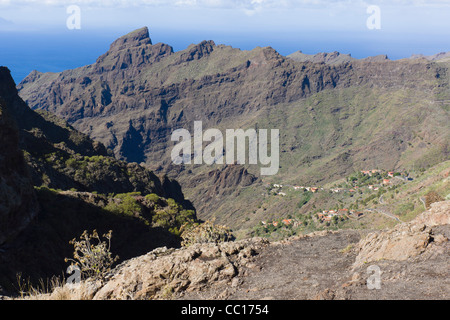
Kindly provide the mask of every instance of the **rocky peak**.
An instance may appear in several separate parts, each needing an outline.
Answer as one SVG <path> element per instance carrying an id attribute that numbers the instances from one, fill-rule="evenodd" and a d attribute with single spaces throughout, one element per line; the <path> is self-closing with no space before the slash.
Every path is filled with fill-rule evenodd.
<path id="1" fill-rule="evenodd" d="M 430 56 L 431 59 L 429 60 L 435 61 L 443 59 L 448 58 L 450 57 L 450 52 L 440 52 L 440 53 Z"/>
<path id="2" fill-rule="evenodd" d="M 179 58 L 178 64 L 179 63 L 186 62 L 200 59 L 204 56 L 209 55 L 214 49 L 215 45 L 214 41 L 211 40 L 207 41 L 205 40 L 200 43 L 195 45 L 193 45 L 189 46 L 187 51 L 182 54 Z"/>
<path id="3" fill-rule="evenodd" d="M 142 64 L 158 62 L 161 58 L 173 53 L 173 49 L 171 46 L 161 43 L 153 45 L 149 35 L 149 31 L 147 27 L 144 28 L 138 29 L 123 36 L 113 42 L 108 51 L 97 59 L 94 69 L 94 73 L 102 73 L 106 71 L 111 71 L 116 70 L 120 73 L 115 76 L 120 76 L 123 80 L 125 75 L 121 73 L 124 69 L 128 69 L 127 77 L 133 77 L 140 72 L 136 67 L 140 66 Z"/>
<path id="4" fill-rule="evenodd" d="M 341 63 L 348 62 L 355 60 L 350 54 L 343 54 L 339 52 L 335 51 L 330 53 L 325 52 L 319 53 L 312 55 L 305 54 L 301 51 L 297 51 L 289 55 L 287 57 L 297 61 L 302 62 L 308 61 L 316 63 L 335 64 Z"/>
<path id="5" fill-rule="evenodd" d="M 37 80 L 41 77 L 42 74 L 43 73 L 36 70 L 32 70 L 29 75 L 24 79 L 23 79 L 21 83 L 24 84 L 28 83 L 29 82 L 33 82 Z"/>
<path id="6" fill-rule="evenodd" d="M 135 47 L 143 45 L 151 45 L 152 43 L 149 35 L 149 31 L 147 27 L 144 27 L 133 31 L 119 38 L 112 43 L 109 50 L 121 50 L 126 48 Z"/>
<path id="7" fill-rule="evenodd" d="M 383 62 L 388 61 L 390 60 L 387 55 L 383 54 L 379 54 L 381 55 L 373 56 L 362 59 L 362 61 L 369 62 Z"/>
<path id="8" fill-rule="evenodd" d="M 437 61 L 445 59 L 450 58 L 450 52 L 442 52 L 432 55 L 426 56 L 423 54 L 414 54 L 408 59 L 426 59 L 430 61 Z"/>

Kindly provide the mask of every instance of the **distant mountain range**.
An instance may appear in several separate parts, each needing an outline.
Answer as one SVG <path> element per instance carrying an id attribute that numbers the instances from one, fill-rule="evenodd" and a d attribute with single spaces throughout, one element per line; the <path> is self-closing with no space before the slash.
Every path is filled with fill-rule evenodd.
<path id="1" fill-rule="evenodd" d="M 347 62 L 351 62 L 357 60 L 369 62 L 384 61 L 389 60 L 388 55 L 381 55 L 369 57 L 361 59 L 352 58 L 351 54 L 343 54 L 336 51 L 329 53 L 305 54 L 301 51 L 297 51 L 287 56 L 287 57 L 300 62 L 309 62 L 331 64 L 338 64 Z M 422 54 L 415 54 L 408 58 L 412 60 L 417 59 L 425 59 L 429 61 L 447 61 L 450 57 L 450 52 L 442 52 L 437 54 L 426 56 Z"/>
<path id="2" fill-rule="evenodd" d="M 65 119 L 74 127 L 112 150 L 116 158 L 142 164 L 158 173 L 164 173 L 179 181 L 185 194 L 193 203 L 202 219 L 212 217 L 237 229 L 250 227 L 267 216 L 282 216 L 298 209 L 295 203 L 272 203 L 261 209 L 265 183 L 280 183 L 322 185 L 341 178 L 355 171 L 371 168 L 390 170 L 425 168 L 449 159 L 450 118 L 449 114 L 450 98 L 448 53 L 428 57 L 420 56 L 394 61 L 385 56 L 357 59 L 337 52 L 308 55 L 298 52 L 285 57 L 268 47 L 244 51 L 205 40 L 176 53 L 170 45 L 162 43 L 153 44 L 147 28 L 140 28 L 114 41 L 107 52 L 99 57 L 95 63 L 59 73 L 32 72 L 17 86 L 20 95 L 32 109 L 47 111 Z M 202 120 L 204 128 L 234 129 L 263 128 L 280 128 L 280 169 L 278 175 L 260 178 L 258 168 L 250 165 L 208 166 L 178 166 L 171 163 L 170 152 L 173 145 L 169 137 L 176 128 L 187 128 L 191 133 L 194 120 Z"/>

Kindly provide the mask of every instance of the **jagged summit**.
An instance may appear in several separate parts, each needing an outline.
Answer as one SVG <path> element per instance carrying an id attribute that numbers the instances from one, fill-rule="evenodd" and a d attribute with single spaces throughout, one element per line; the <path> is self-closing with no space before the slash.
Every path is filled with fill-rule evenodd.
<path id="1" fill-rule="evenodd" d="M 110 49 L 111 50 L 115 49 L 120 50 L 125 48 L 126 47 L 134 47 L 139 46 L 144 44 L 148 44 L 151 45 L 152 43 L 151 39 L 150 39 L 148 27 L 145 27 L 138 29 L 131 32 L 119 38 L 112 43 Z"/>
<path id="2" fill-rule="evenodd" d="M 423 58 L 430 61 L 441 61 L 445 59 L 449 59 L 450 57 L 450 52 L 442 52 L 432 55 L 426 56 L 423 54 L 414 54 L 408 59 L 419 59 Z"/>
<path id="3" fill-rule="evenodd" d="M 367 62 L 381 62 L 390 61 L 389 57 L 385 54 L 379 54 L 381 55 L 371 56 L 360 60 Z"/>
<path id="4" fill-rule="evenodd" d="M 328 52 L 324 52 L 311 55 L 309 54 L 305 54 L 301 51 L 297 51 L 287 56 L 289 58 L 296 61 L 303 62 L 324 63 L 330 65 L 343 63 L 356 61 L 371 62 L 379 62 L 390 61 L 387 55 L 383 54 L 375 56 L 372 56 L 361 59 L 352 58 L 351 54 L 343 54 L 337 51 L 326 53 Z"/>
<path id="5" fill-rule="evenodd" d="M 153 45 L 149 35 L 149 31 L 147 27 L 143 27 L 127 34 L 119 38 L 112 43 L 109 50 L 98 58 L 94 66 L 95 72 L 106 72 L 115 70 L 117 76 L 122 78 L 133 77 L 139 72 L 137 69 L 141 64 L 151 64 L 157 61 L 164 56 L 169 55 L 173 53 L 173 49 L 171 46 L 161 43 Z M 121 72 L 126 69 L 127 73 L 126 75 Z"/>
<path id="6" fill-rule="evenodd" d="M 313 55 L 305 54 L 301 51 L 297 51 L 287 56 L 287 57 L 300 62 L 304 62 L 308 61 L 316 63 L 335 64 L 346 62 L 350 62 L 356 60 L 349 54 L 343 54 L 339 52 L 335 51 L 330 53 L 318 53 Z"/>

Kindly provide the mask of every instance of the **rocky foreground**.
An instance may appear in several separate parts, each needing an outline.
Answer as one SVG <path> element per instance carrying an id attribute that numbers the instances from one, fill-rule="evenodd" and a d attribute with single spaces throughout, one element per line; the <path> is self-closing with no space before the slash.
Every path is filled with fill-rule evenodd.
<path id="1" fill-rule="evenodd" d="M 450 200 L 432 204 L 431 208 L 410 222 L 400 224 L 392 229 L 368 233 L 352 230 L 320 232 L 271 243 L 264 239 L 257 238 L 219 244 L 200 244 L 180 249 L 160 248 L 144 255 L 124 262 L 118 266 L 102 281 L 86 281 L 75 287 L 66 286 L 56 289 L 52 294 L 39 296 L 38 299 L 450 299 Z M 380 270 L 378 290 L 373 280 L 377 270 Z"/>

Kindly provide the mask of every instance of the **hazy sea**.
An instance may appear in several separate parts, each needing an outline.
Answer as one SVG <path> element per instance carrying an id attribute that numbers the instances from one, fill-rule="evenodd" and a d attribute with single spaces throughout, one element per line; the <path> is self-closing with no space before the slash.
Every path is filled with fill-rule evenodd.
<path id="1" fill-rule="evenodd" d="M 308 54 L 338 51 L 342 53 L 349 53 L 357 59 L 380 54 L 387 54 L 390 59 L 398 59 L 408 57 L 413 53 L 433 54 L 450 49 L 442 46 L 444 39 L 433 39 L 433 37 L 402 37 L 401 39 L 381 33 L 375 33 L 368 37 L 366 33 L 355 33 L 347 34 L 327 32 L 306 33 L 301 31 L 282 33 L 277 32 L 257 34 L 229 32 L 187 31 L 150 29 L 150 33 L 153 43 L 162 42 L 169 44 L 177 51 L 184 49 L 192 43 L 198 43 L 204 40 L 214 40 L 216 44 L 223 44 L 249 51 L 257 46 L 270 46 L 285 56 L 298 50 Z M 99 56 L 107 51 L 114 40 L 135 28 L 123 28 L 115 30 L 63 30 L 42 32 L 28 31 L 0 31 L 0 65 L 6 66 L 11 70 L 14 80 L 18 83 L 33 70 L 44 72 L 57 72 L 94 63 Z"/>

